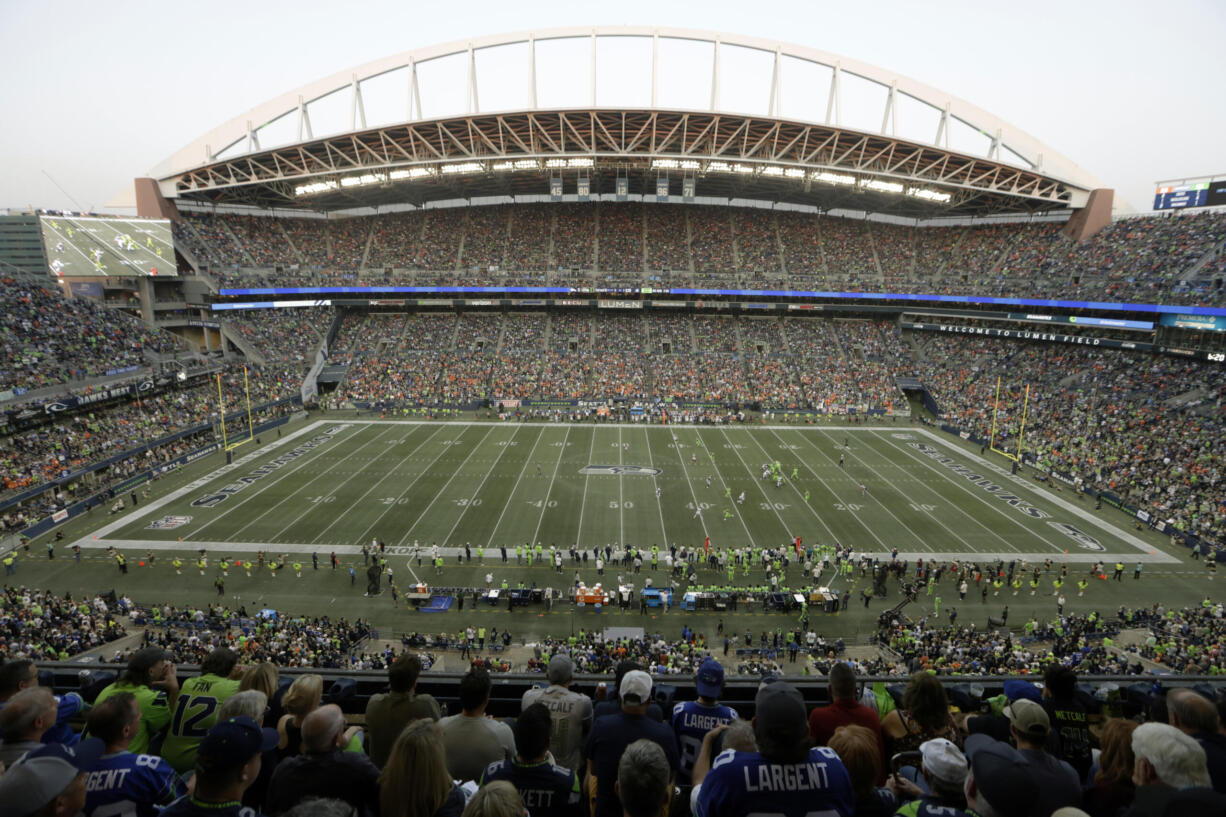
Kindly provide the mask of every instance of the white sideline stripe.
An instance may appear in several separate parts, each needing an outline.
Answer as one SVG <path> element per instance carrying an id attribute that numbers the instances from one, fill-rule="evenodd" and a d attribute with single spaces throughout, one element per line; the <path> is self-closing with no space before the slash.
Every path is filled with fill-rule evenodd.
<path id="1" fill-rule="evenodd" d="M 685 479 L 693 500 L 695 510 L 697 511 L 702 507 L 697 496 L 680 448 L 675 442 L 673 446 L 681 464 L 685 475 Z M 706 519 L 704 515 L 698 514 L 703 529 L 704 535 L 709 538 L 710 534 L 706 524 Z M 672 436 L 676 437 L 676 442 L 680 443 L 680 438 L 674 431 Z"/>
<path id="2" fill-rule="evenodd" d="M 335 552 L 339 555 L 360 555 L 361 548 L 357 545 L 315 545 L 307 543 L 278 543 L 272 547 L 268 543 L 195 541 L 186 542 L 134 539 L 100 540 L 79 542 L 82 549 L 102 550 L 110 547 L 160 551 L 165 550 L 195 551 L 204 548 L 215 554 L 268 552 L 309 554 Z M 1053 557 L 1050 552 L 996 552 L 980 551 L 972 553 L 961 551 L 924 553 L 918 554 L 927 561 L 950 562 L 957 560 L 962 563 L 1001 559 L 1007 562 L 1013 560 L 1026 561 L 1028 569 L 1043 565 L 1045 559 Z M 1071 552 L 1059 560 L 1053 559 L 1053 564 L 1069 563 L 1090 564 L 1104 559 L 1104 553 Z M 463 553 L 463 547 L 439 546 L 440 556 L 451 557 Z M 889 551 L 863 551 L 857 550 L 857 555 L 889 560 Z M 395 555 L 411 555 L 412 546 L 389 546 L 388 553 Z M 1181 575 L 1200 575 L 1201 571 L 1177 571 Z M 716 548 L 713 544 L 712 550 L 734 551 L 735 547 Z M 1148 564 L 1156 563 L 1160 560 L 1141 558 Z M 1176 571 L 1163 571 L 1152 575 L 1169 575 Z M 497 544 L 485 543 L 486 548 L 497 548 Z M 590 551 L 596 544 L 582 548 Z M 501 560 L 496 552 L 491 558 Z"/>
<path id="3" fill-rule="evenodd" d="M 1181 563 L 1180 559 L 1160 551 L 1132 534 L 1117 527 L 1112 523 L 1089 516 L 1085 510 L 1069 503 L 1063 499 L 1053 495 L 1039 494 L 1043 501 L 1049 501 L 1091 525 L 1105 531 L 1141 551 L 1141 561 L 1152 563 Z M 982 461 L 985 467 L 1001 477 L 1024 487 L 1032 494 L 1037 492 L 1024 478 L 1013 475 L 1007 470 L 986 461 Z M 915 428 L 935 442 L 955 451 L 959 454 L 965 454 L 947 441 L 941 439 L 928 429 Z M 1099 559 L 1109 554 L 1097 553 Z"/>
<path id="4" fill-rule="evenodd" d="M 324 425 L 334 425 L 338 423 L 321 421 L 308 424 L 293 432 L 269 443 L 261 449 L 255 450 L 227 465 L 222 466 L 212 472 L 165 495 L 142 506 L 139 512 L 129 513 L 85 536 L 73 544 L 85 547 L 93 536 L 101 538 L 120 528 L 128 526 L 188 494 L 198 490 L 225 474 L 242 467 L 255 458 L 263 457 L 277 448 L 290 443 L 299 437 L 309 433 Z"/>

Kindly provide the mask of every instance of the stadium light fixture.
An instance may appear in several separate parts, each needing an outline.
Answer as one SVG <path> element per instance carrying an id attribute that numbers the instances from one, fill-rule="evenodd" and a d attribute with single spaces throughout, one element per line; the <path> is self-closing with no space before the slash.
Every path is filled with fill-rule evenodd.
<path id="1" fill-rule="evenodd" d="M 295 196 L 302 196 L 311 195 L 328 191 L 338 189 L 339 185 L 335 180 L 314 182 L 302 185 L 296 186 L 295 191 Z"/>
<path id="2" fill-rule="evenodd" d="M 445 174 L 458 174 L 479 173 L 484 172 L 484 166 L 479 162 L 458 162 L 460 163 L 446 164 L 441 167 L 441 172 Z"/>
<path id="3" fill-rule="evenodd" d="M 546 168 L 563 168 L 567 166 L 567 160 L 561 158 L 547 159 L 545 163 Z"/>
<path id="4" fill-rule="evenodd" d="M 707 169 L 708 172 L 731 172 L 731 167 L 727 162 L 719 161 L 708 162 Z"/>
<path id="5" fill-rule="evenodd" d="M 754 166 L 737 163 L 732 166 L 732 172 L 740 174 L 753 174 L 755 170 Z"/>
<path id="6" fill-rule="evenodd" d="M 837 185 L 854 185 L 856 180 L 854 176 L 843 174 L 837 174 L 824 171 L 813 173 L 813 179 L 820 182 Z"/>
<path id="7" fill-rule="evenodd" d="M 652 169 L 680 169 L 680 162 L 675 159 L 655 159 L 652 163 Z"/>
<path id="8" fill-rule="evenodd" d="M 594 159 L 583 157 L 575 157 L 567 160 L 567 166 L 573 168 L 590 168 L 594 167 Z"/>
<path id="9" fill-rule="evenodd" d="M 784 175 L 785 168 L 774 166 L 767 166 L 762 169 L 762 174 L 766 176 L 781 177 Z"/>
<path id="10" fill-rule="evenodd" d="M 371 174 L 364 174 L 357 176 L 353 176 L 343 177 L 340 183 L 342 187 L 348 187 L 363 186 L 381 183 L 387 181 L 387 176 L 382 173 L 373 173 Z"/>
<path id="11" fill-rule="evenodd" d="M 803 178 L 805 175 L 805 170 L 798 168 L 789 168 L 784 168 L 784 176 L 790 178 Z"/>
<path id="12" fill-rule="evenodd" d="M 909 188 L 908 195 L 918 198 L 939 203 L 948 203 L 952 198 L 951 194 L 923 188 Z"/>
<path id="13" fill-rule="evenodd" d="M 873 179 L 865 179 L 860 182 L 860 185 L 868 189 L 882 192 L 901 193 L 904 191 L 904 186 L 899 183 Z"/>

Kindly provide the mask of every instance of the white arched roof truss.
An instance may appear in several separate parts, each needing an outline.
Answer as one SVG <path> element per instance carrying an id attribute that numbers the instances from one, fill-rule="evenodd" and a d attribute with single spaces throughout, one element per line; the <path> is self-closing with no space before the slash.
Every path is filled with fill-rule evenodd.
<path id="1" fill-rule="evenodd" d="M 819 50 L 757 38 L 687 29 L 616 26 L 591 28 L 563 28 L 491 36 L 433 46 L 380 59 L 329 76 L 268 101 L 215 128 L 159 164 L 150 174 L 163 181 L 209 164 L 338 133 L 467 114 L 622 105 L 784 118 L 878 133 L 1019 167 L 1088 191 L 1103 185 L 1079 166 L 1029 134 L 970 103 L 915 80 L 869 64 Z M 682 105 L 676 104 L 679 92 L 689 94 Z"/>

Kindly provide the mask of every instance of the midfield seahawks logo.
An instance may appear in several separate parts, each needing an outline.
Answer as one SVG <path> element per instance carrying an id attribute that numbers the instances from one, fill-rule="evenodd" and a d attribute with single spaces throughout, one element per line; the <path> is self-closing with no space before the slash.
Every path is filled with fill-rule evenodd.
<path id="1" fill-rule="evenodd" d="M 657 476 L 662 473 L 662 469 L 633 465 L 589 465 L 580 469 L 579 473 L 585 475 L 634 475 Z"/>

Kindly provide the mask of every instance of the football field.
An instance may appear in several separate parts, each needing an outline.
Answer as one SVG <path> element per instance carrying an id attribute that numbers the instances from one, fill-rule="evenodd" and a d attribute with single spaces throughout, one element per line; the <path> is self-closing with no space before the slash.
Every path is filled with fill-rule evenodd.
<path id="1" fill-rule="evenodd" d="M 10 581 L 76 593 L 115 590 L 141 602 L 203 605 L 211 601 L 282 612 L 368 618 L 387 637 L 413 631 L 451 631 L 472 622 L 514 627 L 518 638 L 597 626 L 680 627 L 679 611 L 595 610 L 572 606 L 453 608 L 443 616 L 427 616 L 394 601 L 385 586 L 379 598 L 366 597 L 362 545 L 381 540 L 401 592 L 419 580 L 439 588 L 484 588 L 487 572 L 497 584 L 569 588 L 576 578 L 612 589 L 620 572 L 640 590 L 649 576 L 658 587 L 670 582 L 662 560 L 657 571 L 611 565 L 598 577 L 593 559 L 577 567 L 566 555 L 571 547 L 661 546 L 728 548 L 838 543 L 887 560 L 895 546 L 900 559 L 1046 562 L 1069 565 L 1068 610 L 1112 611 L 1121 604 L 1193 603 L 1221 593 L 1200 565 L 1151 530 L 1135 530 L 1124 514 L 1009 472 L 1007 461 L 922 426 L 884 422 L 873 426 L 569 424 L 381 420 L 344 414 L 314 415 L 263 436 L 259 444 L 235 448 L 231 465 L 216 453 L 154 483 L 152 497 L 111 516 L 104 507 L 70 521 L 54 560 L 43 558 L 47 536 L 37 541 Z M 1056 615 L 1051 574 L 1038 593 L 1001 591 L 961 600 L 947 578 L 905 610 L 914 619 L 956 603 L 965 621 L 984 620 L 1010 604 L 1015 621 Z M 869 606 L 858 603 L 869 580 L 857 570 L 848 575 L 825 574 L 820 583 L 857 599 L 846 611 L 820 617 L 820 632 L 864 638 L 874 627 L 877 613 L 901 600 L 895 583 Z M 540 561 L 517 563 L 514 546 L 532 542 L 557 545 L 565 560 L 561 575 Z M 1075 583 L 1101 559 L 1110 575 L 1117 560 L 1126 564 L 1128 581 L 1094 580 L 1082 597 Z M 249 577 L 235 560 L 258 562 L 257 552 L 302 564 L 302 573 L 255 569 Z M 732 627 L 743 623 L 791 620 L 759 609 L 727 614 Z M 685 611 L 685 621 L 713 637 L 719 614 Z M 697 585 L 730 585 L 727 574 L 698 564 Z M 767 579 L 758 565 L 731 580 L 739 587 L 761 587 Z M 782 585 L 800 591 L 813 585 L 793 563 Z M 437 543 L 445 560 L 441 573 L 429 565 L 429 549 Z M 106 551 L 113 547 L 126 556 L 129 571 L 122 574 Z M 209 559 L 203 575 L 194 564 L 203 548 Z M 761 474 L 777 462 L 782 479 Z M 74 543 L 83 549 L 78 561 L 67 548 Z M 472 562 L 456 558 L 469 545 Z M 1139 563 L 1145 578 L 1131 578 Z"/>
<path id="2" fill-rule="evenodd" d="M 218 554 L 352 552 L 377 538 L 396 556 L 436 544 L 450 556 L 464 546 L 491 548 L 535 542 L 563 549 L 611 545 L 702 546 L 709 536 L 712 548 L 786 545 L 799 536 L 803 543 L 851 545 L 856 551 L 887 556 L 896 547 L 902 559 L 990 558 L 1084 562 L 1111 560 L 1168 562 L 1174 559 L 1120 526 L 1089 512 L 1086 502 L 1057 495 L 920 427 L 685 426 L 367 421 L 319 420 L 281 439 L 209 473 L 155 503 L 100 528 L 81 542 L 90 547 L 205 549 Z M 761 474 L 777 462 L 780 476 Z"/>

